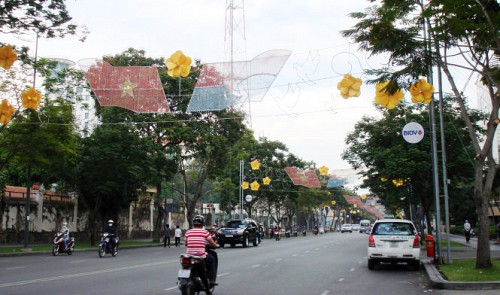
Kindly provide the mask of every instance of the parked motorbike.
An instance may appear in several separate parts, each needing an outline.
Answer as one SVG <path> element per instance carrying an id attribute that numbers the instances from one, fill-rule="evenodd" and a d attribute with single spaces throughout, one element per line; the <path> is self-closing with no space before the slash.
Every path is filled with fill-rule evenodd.
<path id="1" fill-rule="evenodd" d="M 215 288 L 215 286 L 209 283 L 207 267 L 203 258 L 198 256 L 187 254 L 181 254 L 180 259 L 181 268 L 178 273 L 178 286 L 182 295 L 186 295 L 199 294 L 200 292 L 204 292 L 208 295 L 212 294 Z M 207 245 L 206 250 L 207 252 L 212 254 L 217 260 L 217 254 L 215 249 Z"/>
<path id="2" fill-rule="evenodd" d="M 302 235 L 305 236 L 306 236 L 307 231 L 306 230 L 305 228 L 302 232 Z"/>
<path id="3" fill-rule="evenodd" d="M 296 237 L 298 236 L 298 229 L 295 227 L 293 230 L 293 236 Z"/>
<path id="4" fill-rule="evenodd" d="M 65 248 L 64 244 L 64 233 L 56 233 L 54 236 L 53 242 L 52 255 L 56 256 L 60 253 L 66 253 L 69 255 L 73 254 L 74 251 L 75 241 L 74 237 L 73 237 L 68 238 Z"/>
<path id="5" fill-rule="evenodd" d="M 111 254 L 113 257 L 117 255 L 118 249 L 119 238 L 115 236 L 115 246 L 114 248 L 111 242 L 111 240 L 112 235 L 110 235 L 110 234 L 105 232 L 106 233 L 101 234 L 101 239 L 98 250 L 99 257 L 101 257 L 101 258 L 105 256 L 105 254 Z"/>
<path id="6" fill-rule="evenodd" d="M 286 238 L 290 238 L 291 234 L 291 230 L 288 226 L 285 230 L 285 236 Z"/>
<path id="7" fill-rule="evenodd" d="M 316 235 L 319 233 L 319 230 L 316 226 L 313 230 L 313 234 Z"/>

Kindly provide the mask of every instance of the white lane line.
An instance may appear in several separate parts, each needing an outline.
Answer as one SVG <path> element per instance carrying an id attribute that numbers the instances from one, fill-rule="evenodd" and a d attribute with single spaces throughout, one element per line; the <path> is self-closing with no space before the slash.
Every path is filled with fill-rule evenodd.
<path id="1" fill-rule="evenodd" d="M 22 269 L 26 268 L 23 266 L 19 266 L 21 267 L 16 267 L 4 268 L 7 270 Z"/>
<path id="2" fill-rule="evenodd" d="M 355 271 L 355 268 L 351 268 L 350 270 L 351 272 Z"/>
<path id="3" fill-rule="evenodd" d="M 257 265 L 252 265 L 251 268 L 255 268 L 260 267 L 260 264 L 255 264 Z"/>
<path id="4" fill-rule="evenodd" d="M 129 266 L 116 268 L 106 269 L 95 271 L 79 273 L 50 277 L 36 279 L 13 282 L 0 284 L 0 288 L 32 284 L 36 283 L 52 281 L 77 277 L 89 276 L 98 274 L 114 272 L 127 270 L 147 267 L 165 264 L 171 262 L 176 262 L 179 260 L 175 259 L 176 260 L 172 260 L 152 263 L 136 265 Z"/>
<path id="5" fill-rule="evenodd" d="M 321 292 L 321 295 L 327 295 L 331 292 L 329 290 L 325 290 L 322 294 Z"/>
<path id="6" fill-rule="evenodd" d="M 229 273 L 221 273 L 223 274 L 218 274 L 217 277 L 219 277 L 229 275 Z"/>
<path id="7" fill-rule="evenodd" d="M 283 258 L 279 258 L 275 259 L 275 261 L 281 261 L 282 259 Z"/>
<path id="8" fill-rule="evenodd" d="M 337 281 L 341 282 L 344 281 L 344 278 L 341 278 Z"/>
<path id="9" fill-rule="evenodd" d="M 176 285 L 175 287 L 171 287 L 166 289 L 164 289 L 164 291 L 168 291 L 173 290 L 178 288 Z"/>

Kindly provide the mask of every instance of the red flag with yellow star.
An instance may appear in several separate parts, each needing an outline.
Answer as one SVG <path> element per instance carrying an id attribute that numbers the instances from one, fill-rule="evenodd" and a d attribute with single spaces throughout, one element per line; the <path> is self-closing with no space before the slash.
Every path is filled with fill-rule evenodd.
<path id="1" fill-rule="evenodd" d="M 318 178 L 316 174 L 315 170 L 308 170 L 304 171 L 299 169 L 295 167 L 287 167 L 283 169 L 287 173 L 291 180 L 294 185 L 299 185 L 311 188 L 320 188 L 321 186 Z"/>
<path id="2" fill-rule="evenodd" d="M 88 81 L 99 102 L 103 106 L 116 106 L 128 109 L 138 113 L 166 113 L 170 111 L 166 100 L 164 91 L 156 68 L 151 66 L 137 66 L 115 67 L 104 61 L 98 61 L 89 67 L 85 74 Z"/>

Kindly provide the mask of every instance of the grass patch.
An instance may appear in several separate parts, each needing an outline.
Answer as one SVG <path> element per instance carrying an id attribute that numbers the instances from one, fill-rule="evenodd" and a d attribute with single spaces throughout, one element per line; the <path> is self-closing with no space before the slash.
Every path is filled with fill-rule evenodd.
<path id="1" fill-rule="evenodd" d="M 459 260 L 453 260 L 452 264 L 448 265 L 440 265 L 439 269 L 446 279 L 450 281 L 460 281 L 464 282 L 469 281 L 498 281 L 500 277 L 500 259 L 492 259 L 493 267 L 489 269 L 475 269 L 476 259 L 461 259 Z"/>
<path id="2" fill-rule="evenodd" d="M 456 248 L 467 247 L 467 246 L 461 243 L 456 242 L 452 241 L 450 241 L 450 247 L 452 248 Z M 442 248 L 446 248 L 447 246 L 447 241 L 448 240 L 445 239 L 441 240 L 441 242 Z"/>
<path id="3" fill-rule="evenodd" d="M 133 246 L 159 245 L 159 243 L 142 241 L 120 241 L 119 244 L 120 247 Z M 19 253 L 23 252 L 23 246 L 13 246 L 11 247 L 0 247 L 0 253 Z M 31 252 L 48 251 L 52 250 L 52 245 L 34 245 L 30 246 Z M 96 250 L 98 245 L 92 246 L 89 243 L 85 244 L 81 244 L 77 243 L 74 249 L 90 249 L 95 248 Z"/>

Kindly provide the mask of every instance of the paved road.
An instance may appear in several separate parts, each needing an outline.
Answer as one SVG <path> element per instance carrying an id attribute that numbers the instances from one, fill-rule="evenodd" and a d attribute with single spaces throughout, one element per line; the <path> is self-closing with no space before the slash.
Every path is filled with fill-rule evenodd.
<path id="1" fill-rule="evenodd" d="M 425 271 L 413 271 L 404 266 L 380 266 L 374 271 L 369 271 L 366 264 L 366 251 L 367 235 L 356 233 L 330 233 L 323 235 L 284 239 L 280 241 L 266 240 L 259 246 L 245 249 L 240 247 L 219 249 L 220 260 L 217 295 L 250 295 L 259 294 L 288 295 L 371 294 L 444 294 L 480 294 L 468 292 L 437 290 L 429 289 L 428 280 Z M 89 294 L 181 294 L 176 286 L 179 254 L 183 252 L 184 248 L 171 248 L 155 247 L 123 250 L 114 258 L 110 256 L 98 258 L 97 251 L 87 252 L 78 252 L 71 256 L 29 256 L 0 258 L 0 294 L 4 295 L 25 294 Z M 480 293 L 488 294 L 487 290 Z"/>

